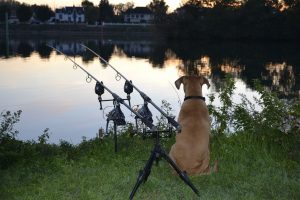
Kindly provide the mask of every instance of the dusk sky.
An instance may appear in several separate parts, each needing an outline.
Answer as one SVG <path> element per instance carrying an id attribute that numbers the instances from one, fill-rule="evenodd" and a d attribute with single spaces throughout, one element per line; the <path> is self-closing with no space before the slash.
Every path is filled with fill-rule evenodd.
<path id="1" fill-rule="evenodd" d="M 47 4 L 52 8 L 58 8 L 64 6 L 71 6 L 73 5 L 78 6 L 81 4 L 82 0 L 19 0 L 19 2 L 24 2 L 30 4 L 35 4 L 39 5 L 43 4 Z M 151 0 L 109 0 L 110 3 L 113 4 L 123 3 L 130 2 L 130 1 L 134 3 L 135 6 L 145 6 L 151 2 Z M 169 7 L 169 11 L 171 11 L 180 6 L 181 0 L 165 0 L 165 1 Z M 97 5 L 99 4 L 100 0 L 88 0 L 90 1 Z"/>

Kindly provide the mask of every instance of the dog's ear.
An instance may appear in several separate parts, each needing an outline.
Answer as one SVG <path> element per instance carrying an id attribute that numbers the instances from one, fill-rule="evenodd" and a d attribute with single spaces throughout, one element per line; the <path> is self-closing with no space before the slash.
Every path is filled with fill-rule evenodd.
<path id="1" fill-rule="evenodd" d="M 210 86 L 210 84 L 208 80 L 208 79 L 203 76 L 202 77 L 202 84 L 201 82 L 202 86 L 204 84 L 206 84 L 208 89 Z"/>
<path id="2" fill-rule="evenodd" d="M 183 78 L 183 76 L 179 78 L 175 81 L 175 85 L 177 89 L 179 89 L 181 84 L 182 84 Z"/>

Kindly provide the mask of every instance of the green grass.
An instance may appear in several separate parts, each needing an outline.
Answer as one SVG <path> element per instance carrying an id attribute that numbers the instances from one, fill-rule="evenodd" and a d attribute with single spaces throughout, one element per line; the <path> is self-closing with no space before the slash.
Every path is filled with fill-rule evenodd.
<path id="1" fill-rule="evenodd" d="M 101 200 L 122 199 L 127 199 L 136 181 L 138 172 L 144 165 L 151 151 L 153 142 L 149 139 L 131 138 L 123 136 L 119 139 L 120 149 L 118 153 L 114 153 L 114 142 L 109 138 L 102 142 L 95 140 L 84 142 L 75 147 L 68 145 L 59 146 L 55 145 L 23 144 L 18 150 L 21 155 L 14 160 L 0 171 L 0 199 L 36 200 L 45 199 L 97 199 Z M 146 183 L 141 185 L 135 196 L 135 199 L 176 199 L 180 200 L 187 199 L 294 199 L 300 199 L 300 164 L 299 154 L 293 150 L 291 145 L 286 145 L 285 140 L 281 143 L 271 143 L 264 140 L 255 138 L 247 134 L 239 134 L 231 137 L 213 137 L 211 144 L 211 162 L 217 159 L 219 163 L 219 172 L 206 176 L 191 177 L 192 181 L 200 192 L 200 197 L 196 196 L 190 188 L 184 184 L 178 176 L 172 175 L 171 169 L 166 161 L 161 160 L 157 166 L 153 165 L 152 171 Z M 167 151 L 174 142 L 174 138 L 162 143 Z"/>

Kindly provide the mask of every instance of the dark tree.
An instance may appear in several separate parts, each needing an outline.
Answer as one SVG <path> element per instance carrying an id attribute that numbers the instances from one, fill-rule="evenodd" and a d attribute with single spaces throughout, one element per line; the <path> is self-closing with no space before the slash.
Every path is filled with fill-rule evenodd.
<path id="1" fill-rule="evenodd" d="M 99 22 L 103 22 L 112 21 L 114 16 L 114 10 L 113 5 L 110 4 L 108 0 L 101 0 L 99 6 Z"/>
<path id="2" fill-rule="evenodd" d="M 183 1 L 183 5 L 190 5 L 190 6 L 192 5 L 198 7 L 209 7 L 215 5 L 217 0 L 185 0 L 187 1 Z"/>
<path id="3" fill-rule="evenodd" d="M 132 9 L 134 6 L 135 5 L 131 2 L 126 2 L 128 3 L 121 3 L 114 5 L 114 12 L 115 16 L 114 18 L 115 20 L 113 21 L 118 22 L 123 22 L 124 20 L 124 14 L 128 9 Z"/>
<path id="4" fill-rule="evenodd" d="M 290 8 L 294 8 L 293 7 L 300 4 L 300 1 L 298 0 L 284 0 L 285 4 Z"/>
<path id="5" fill-rule="evenodd" d="M 82 6 L 82 7 L 86 8 L 88 7 L 92 7 L 95 5 L 93 3 L 87 0 L 83 0 L 81 4 Z"/>
<path id="6" fill-rule="evenodd" d="M 120 16 L 124 13 L 129 9 L 133 8 L 134 7 L 134 3 L 130 2 L 126 2 L 128 3 L 123 4 L 125 3 L 121 3 L 114 5 L 114 11 L 115 15 L 116 15 Z"/>
<path id="7" fill-rule="evenodd" d="M 5 20 L 5 15 L 6 13 L 10 14 L 10 9 L 8 5 L 4 4 L 2 5 L 0 5 L 0 22 L 4 22 Z"/>
<path id="8" fill-rule="evenodd" d="M 93 24 L 98 20 L 99 16 L 99 9 L 96 7 L 95 7 L 93 3 L 87 0 L 83 0 L 81 4 L 84 9 L 85 13 L 85 18 L 87 23 L 89 24 Z"/>
<path id="9" fill-rule="evenodd" d="M 31 18 L 33 13 L 30 5 L 24 3 L 20 5 L 19 5 L 16 11 L 16 14 L 20 22 L 26 22 Z"/>
<path id="10" fill-rule="evenodd" d="M 54 16 L 54 13 L 48 5 L 41 5 L 39 6 L 35 6 L 33 10 L 37 19 L 43 22 L 47 21 L 48 20 L 53 16 Z"/>
<path id="11" fill-rule="evenodd" d="M 154 22 L 159 24 L 165 21 L 166 19 L 167 14 L 168 6 L 165 2 L 164 0 L 152 0 L 148 6 L 150 10 L 154 13 L 155 20 L 156 21 Z"/>
<path id="12" fill-rule="evenodd" d="M 12 10 L 17 7 L 20 3 L 16 1 L 12 0 L 5 0 L 7 1 L 0 0 L 0 22 L 6 21 L 5 20 L 5 13 L 8 13 L 8 16 L 10 16 Z"/>
<path id="13" fill-rule="evenodd" d="M 89 6 L 85 8 L 85 16 L 86 20 L 88 23 L 89 24 L 93 24 L 98 20 L 99 16 L 99 9 L 97 7 L 91 6 Z"/>
<path id="14" fill-rule="evenodd" d="M 236 7 L 240 6 L 243 2 L 242 2 L 239 0 L 217 0 L 216 3 L 217 6 L 224 7 Z"/>

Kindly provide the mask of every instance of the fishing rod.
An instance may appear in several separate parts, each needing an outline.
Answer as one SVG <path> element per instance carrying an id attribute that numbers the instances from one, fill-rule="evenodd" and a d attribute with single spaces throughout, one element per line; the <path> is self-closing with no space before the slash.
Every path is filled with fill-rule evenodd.
<path id="1" fill-rule="evenodd" d="M 65 59 L 69 60 L 74 64 L 74 68 L 80 67 L 79 68 L 82 70 L 88 75 L 86 79 L 87 82 L 91 82 L 92 79 L 94 79 L 98 85 L 102 86 L 103 88 L 111 94 L 114 100 L 115 101 L 120 104 L 122 104 L 133 113 L 148 127 L 153 131 L 157 131 L 157 127 L 151 123 L 148 119 L 140 114 L 134 110 L 126 103 L 125 103 L 124 99 L 123 99 L 115 93 L 110 90 L 109 88 L 104 85 L 102 81 L 100 81 L 91 74 L 80 65 L 71 58 L 65 54 L 61 51 L 54 47 L 49 45 L 46 45 L 61 54 L 65 56 Z"/>
<path id="2" fill-rule="evenodd" d="M 150 97 L 148 96 L 133 84 L 132 81 L 129 80 L 113 66 L 107 61 L 93 50 L 86 46 L 87 45 L 82 44 L 80 45 L 91 52 L 107 65 L 111 67 L 114 71 L 124 79 L 126 80 L 126 83 L 130 84 L 140 95 L 143 99 L 144 101 L 149 103 L 155 108 L 164 116 L 166 117 L 169 123 L 175 127 L 178 132 L 180 132 L 181 128 L 179 124 L 174 118 L 170 116 L 166 113 L 152 101 Z"/>

